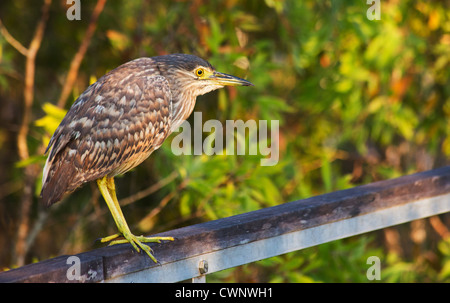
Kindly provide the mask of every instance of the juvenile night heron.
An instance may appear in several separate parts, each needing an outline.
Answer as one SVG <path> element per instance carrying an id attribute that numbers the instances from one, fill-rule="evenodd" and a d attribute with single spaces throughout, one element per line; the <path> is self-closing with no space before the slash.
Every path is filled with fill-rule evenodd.
<path id="1" fill-rule="evenodd" d="M 152 260 L 156 261 L 149 246 L 142 243 L 174 239 L 170 237 L 152 237 L 136 236 L 132 234 L 126 222 L 117 199 L 113 176 L 125 173 L 140 164 L 154 151 L 159 148 L 164 141 L 193 111 L 197 97 L 224 86 L 253 85 L 248 81 L 229 75 L 218 72 L 207 61 L 192 55 L 174 54 L 147 58 L 140 58 L 124 64 L 109 72 L 87 88 L 74 103 L 51 138 L 46 153 L 51 149 L 43 171 L 43 182 L 41 196 L 48 207 L 61 200 L 64 195 L 72 192 L 86 182 L 96 180 L 101 193 L 105 200 L 117 226 L 119 233 L 101 239 L 101 242 L 110 242 L 110 245 L 129 242 L 137 251 L 144 250 Z M 117 239 L 121 235 L 125 239 Z"/>

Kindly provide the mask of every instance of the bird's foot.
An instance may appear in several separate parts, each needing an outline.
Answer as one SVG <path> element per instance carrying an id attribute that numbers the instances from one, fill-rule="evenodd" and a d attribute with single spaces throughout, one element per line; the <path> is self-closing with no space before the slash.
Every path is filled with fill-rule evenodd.
<path id="1" fill-rule="evenodd" d="M 119 233 L 106 237 L 100 239 L 100 242 L 104 243 L 106 242 L 110 242 L 109 245 L 112 245 L 130 243 L 138 253 L 140 249 L 144 250 L 151 259 L 157 264 L 156 258 L 152 255 L 152 249 L 148 246 L 143 243 L 161 243 L 161 241 L 172 241 L 175 239 L 172 237 L 154 237 L 136 236 L 129 232 L 127 233 Z M 121 236 L 123 236 L 125 239 L 114 240 L 117 238 Z"/>

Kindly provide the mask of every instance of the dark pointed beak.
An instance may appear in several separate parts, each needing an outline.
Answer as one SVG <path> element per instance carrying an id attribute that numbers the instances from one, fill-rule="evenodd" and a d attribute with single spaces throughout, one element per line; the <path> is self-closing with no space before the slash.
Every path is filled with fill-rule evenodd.
<path id="1" fill-rule="evenodd" d="M 218 72 L 214 72 L 209 78 L 209 80 L 211 80 L 221 85 L 226 86 L 254 86 L 252 83 L 246 80 L 230 75 Z"/>

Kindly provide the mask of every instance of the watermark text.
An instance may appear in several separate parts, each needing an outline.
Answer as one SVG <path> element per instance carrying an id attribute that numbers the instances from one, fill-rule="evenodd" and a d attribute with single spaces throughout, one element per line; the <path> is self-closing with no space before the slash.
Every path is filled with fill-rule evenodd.
<path id="1" fill-rule="evenodd" d="M 279 160 L 279 120 L 270 120 L 270 138 L 268 121 L 264 120 L 257 122 L 253 120 L 244 121 L 242 120 L 226 120 L 224 129 L 223 124 L 218 120 L 208 120 L 203 123 L 201 112 L 194 112 L 194 117 L 193 128 L 188 121 L 184 121 L 180 126 L 181 132 L 174 137 L 171 144 L 172 152 L 176 155 L 200 155 L 204 154 L 209 156 L 214 155 L 257 155 L 259 154 L 265 157 L 260 160 L 261 166 L 272 166 L 277 164 Z M 203 133 L 210 134 L 203 140 Z M 193 136 L 193 144 L 190 142 Z"/>

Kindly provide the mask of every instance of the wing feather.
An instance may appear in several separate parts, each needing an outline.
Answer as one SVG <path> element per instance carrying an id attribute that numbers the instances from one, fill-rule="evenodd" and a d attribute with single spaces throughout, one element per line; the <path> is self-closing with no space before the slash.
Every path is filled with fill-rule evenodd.
<path id="1" fill-rule="evenodd" d="M 106 176 L 113 176 L 124 173 L 141 163 L 156 149 L 160 147 L 164 140 L 169 136 L 172 122 L 172 98 L 169 85 L 166 79 L 158 74 L 156 70 L 152 68 L 152 62 L 148 61 L 139 63 L 134 60 L 117 68 L 94 83 L 79 97 L 60 124 L 51 139 L 47 150 L 51 149 L 44 169 L 41 196 L 48 206 L 60 200 L 64 194 L 72 192 L 84 183 Z"/>

